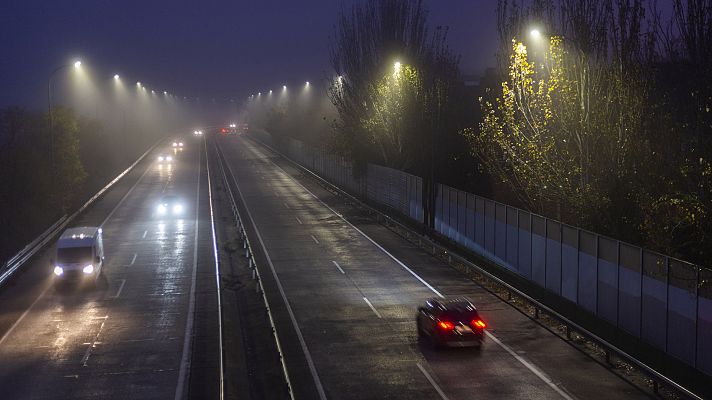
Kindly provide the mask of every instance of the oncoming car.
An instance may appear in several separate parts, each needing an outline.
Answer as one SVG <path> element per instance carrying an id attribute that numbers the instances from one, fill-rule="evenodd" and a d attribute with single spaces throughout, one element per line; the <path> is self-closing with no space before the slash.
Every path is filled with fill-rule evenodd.
<path id="1" fill-rule="evenodd" d="M 203 135 L 203 131 L 201 130 L 194 130 L 193 134 L 196 136 L 201 136 Z"/>
<path id="2" fill-rule="evenodd" d="M 185 207 L 181 199 L 174 195 L 163 195 L 156 207 L 156 214 L 160 217 L 165 217 L 169 216 L 174 217 L 184 215 Z"/>
<path id="3" fill-rule="evenodd" d="M 175 141 L 172 144 L 172 146 L 173 148 L 182 149 L 184 145 L 185 144 L 181 141 Z"/>
<path id="4" fill-rule="evenodd" d="M 157 157 L 157 161 L 160 163 L 170 163 L 173 161 L 173 157 L 169 155 L 162 154 Z"/>
<path id="5" fill-rule="evenodd" d="M 104 254 L 102 229 L 98 227 L 78 227 L 65 230 L 57 241 L 56 250 L 56 258 L 51 261 L 56 284 L 75 283 L 80 283 L 88 280 L 95 284 L 101 274 L 104 261 Z"/>
<path id="6" fill-rule="evenodd" d="M 427 300 L 424 306 L 419 307 L 416 319 L 418 334 L 420 338 L 428 338 L 434 346 L 464 347 L 473 346 L 480 347 L 484 340 L 484 330 L 487 325 L 480 317 L 474 305 L 469 299 L 462 297 L 443 299 L 434 298 Z"/>

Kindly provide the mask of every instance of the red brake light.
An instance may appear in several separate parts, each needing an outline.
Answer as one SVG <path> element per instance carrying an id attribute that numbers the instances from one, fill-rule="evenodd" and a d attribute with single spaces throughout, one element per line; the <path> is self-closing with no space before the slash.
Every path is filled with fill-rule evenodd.
<path id="1" fill-rule="evenodd" d="M 483 329 L 487 326 L 485 322 L 484 321 L 477 319 L 479 320 L 472 320 L 472 324 L 473 326 L 478 328 Z"/>
<path id="2" fill-rule="evenodd" d="M 438 324 L 439 327 L 444 330 L 453 330 L 454 328 L 454 324 L 450 322 L 446 321 L 440 321 Z"/>
<path id="3" fill-rule="evenodd" d="M 225 133 L 226 131 L 223 127 L 221 130 L 222 133 Z"/>

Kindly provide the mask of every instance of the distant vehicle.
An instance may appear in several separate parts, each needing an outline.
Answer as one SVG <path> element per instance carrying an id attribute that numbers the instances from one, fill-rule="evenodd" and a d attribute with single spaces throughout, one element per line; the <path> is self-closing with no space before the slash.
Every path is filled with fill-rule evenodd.
<path id="1" fill-rule="evenodd" d="M 220 130 L 220 134 L 224 136 L 229 135 L 237 135 L 238 131 L 235 124 L 231 124 L 227 127 L 222 127 Z"/>
<path id="2" fill-rule="evenodd" d="M 185 144 L 181 141 L 175 141 L 172 143 L 172 147 L 174 148 L 178 148 L 182 149 L 184 145 Z"/>
<path id="3" fill-rule="evenodd" d="M 242 134 L 247 134 L 249 129 L 248 123 L 243 123 L 242 126 Z"/>
<path id="4" fill-rule="evenodd" d="M 79 282 L 86 280 L 90 280 L 94 283 L 101 274 L 104 260 L 104 251 L 103 244 L 102 229 L 97 227 L 76 227 L 65 230 L 60 237 L 56 246 L 56 259 L 53 260 L 53 272 L 56 279 L 56 283 Z"/>
<path id="5" fill-rule="evenodd" d="M 480 317 L 473 303 L 468 298 L 458 297 L 459 298 L 442 299 L 434 298 L 427 300 L 424 306 L 419 307 L 416 321 L 419 338 L 429 338 L 431 343 L 435 346 L 466 347 L 471 346 L 481 346 L 484 340 L 484 330 L 487 325 Z"/>
<path id="6" fill-rule="evenodd" d="M 157 157 L 157 161 L 160 163 L 170 163 L 173 161 L 173 157 L 169 155 L 162 154 Z"/>
<path id="7" fill-rule="evenodd" d="M 203 131 L 201 130 L 194 130 L 194 132 L 193 132 L 195 136 L 201 136 L 203 135 Z"/>
<path id="8" fill-rule="evenodd" d="M 174 195 L 164 195 L 160 200 L 156 208 L 156 214 L 159 216 L 178 216 L 183 215 L 184 211 L 184 205 L 180 198 Z"/>

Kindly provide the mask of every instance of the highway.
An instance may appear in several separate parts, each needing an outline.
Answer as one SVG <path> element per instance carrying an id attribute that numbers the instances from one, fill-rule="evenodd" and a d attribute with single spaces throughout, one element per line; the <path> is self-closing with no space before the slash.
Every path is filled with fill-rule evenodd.
<path id="1" fill-rule="evenodd" d="M 23 267 L 23 272 L 0 292 L 0 399 L 131 399 L 216 398 L 218 389 L 216 309 L 211 299 L 215 297 L 214 272 L 205 153 L 202 139 L 185 138 L 186 150 L 173 152 L 169 142 L 162 143 L 71 226 L 102 226 L 106 256 L 104 268 L 105 277 L 96 288 L 87 287 L 59 290 L 53 284 L 50 263 L 53 247 L 44 250 Z M 173 193 L 184 199 L 186 207 L 183 216 L 169 218 L 158 217 L 153 214 L 159 198 L 166 193 Z M 156 160 L 160 151 L 174 156 L 173 164 L 159 164 Z M 200 360 L 195 362 L 193 354 L 200 354 Z"/>
<path id="2" fill-rule="evenodd" d="M 258 267 L 275 316 L 296 398 L 347 399 L 477 399 L 486 398 L 579 399 L 594 398 L 621 399 L 650 398 L 647 394 L 570 345 L 446 265 L 368 218 L 310 179 L 305 179 L 301 171 L 260 144 L 246 137 L 225 137 L 216 139 L 231 172 L 235 190 L 249 219 L 246 223 L 252 242 L 259 245 Z M 488 325 L 487 337 L 483 349 L 434 350 L 418 340 L 415 327 L 415 310 L 428 297 L 466 295 L 474 301 Z"/>

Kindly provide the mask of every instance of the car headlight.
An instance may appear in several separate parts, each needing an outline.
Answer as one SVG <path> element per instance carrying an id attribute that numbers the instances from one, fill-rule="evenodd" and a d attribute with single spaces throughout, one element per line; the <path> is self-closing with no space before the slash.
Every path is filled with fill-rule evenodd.
<path id="1" fill-rule="evenodd" d="M 162 204 L 158 206 L 157 211 L 160 214 L 165 214 L 166 212 L 166 206 Z"/>
<path id="2" fill-rule="evenodd" d="M 183 146 L 183 142 L 180 142 L 179 145 L 181 148 Z"/>
<path id="3" fill-rule="evenodd" d="M 171 156 L 167 156 L 166 159 L 166 161 L 172 161 L 172 157 Z"/>
<path id="4" fill-rule="evenodd" d="M 53 271 L 56 276 L 61 276 L 63 273 L 64 272 L 62 267 L 58 266 L 55 266 Z"/>
<path id="5" fill-rule="evenodd" d="M 94 266 L 90 264 L 90 265 L 85 266 L 83 269 L 83 273 L 86 274 L 92 274 L 94 271 Z"/>
<path id="6" fill-rule="evenodd" d="M 163 161 L 164 159 L 164 157 L 163 156 L 159 156 L 158 159 L 158 161 Z"/>
<path id="7" fill-rule="evenodd" d="M 172 145 L 173 147 L 177 147 L 177 143 L 175 142 L 173 142 Z"/>
<path id="8" fill-rule="evenodd" d="M 177 213 L 182 213 L 183 209 L 183 206 L 181 204 L 177 204 L 173 206 L 173 213 L 179 214 Z"/>

